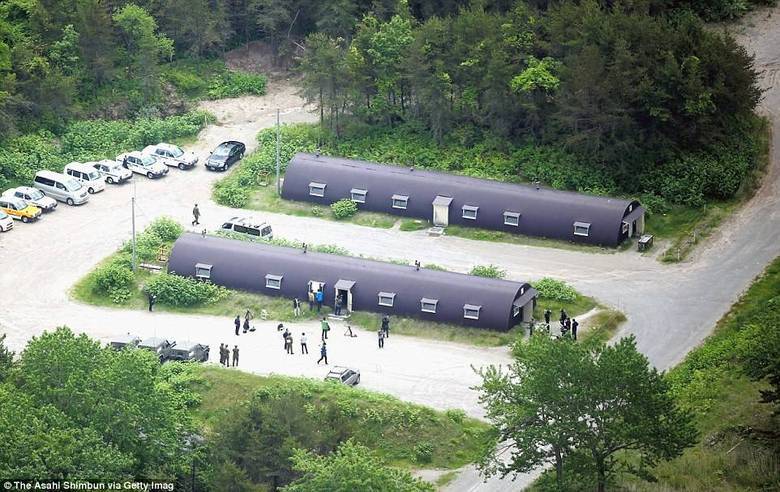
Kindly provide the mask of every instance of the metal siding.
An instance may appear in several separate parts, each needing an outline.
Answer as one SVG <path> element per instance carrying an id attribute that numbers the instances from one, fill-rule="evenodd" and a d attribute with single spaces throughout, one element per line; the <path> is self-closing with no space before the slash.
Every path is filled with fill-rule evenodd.
<path id="1" fill-rule="evenodd" d="M 342 198 L 350 198 L 350 190 L 355 187 L 368 190 L 366 204 L 358 204 L 359 209 L 388 213 L 399 216 L 432 219 L 432 204 L 437 195 L 451 196 L 449 224 L 500 230 L 512 233 L 606 246 L 617 246 L 620 239 L 621 220 L 631 202 L 626 200 L 586 195 L 543 188 L 538 190 L 533 187 L 468 177 L 332 157 L 296 154 L 288 164 L 282 190 L 282 198 L 328 205 Z M 308 196 L 308 183 L 312 181 L 327 183 L 326 196 L 322 198 Z M 590 237 L 573 236 L 574 221 L 588 222 L 592 224 Z M 503 214 L 505 210 L 521 212 L 518 227 L 503 225 Z M 409 195 L 407 210 L 393 209 L 391 198 L 394 194 Z M 480 206 L 477 220 L 462 219 L 463 204 Z"/>
<path id="2" fill-rule="evenodd" d="M 304 253 L 300 250 L 187 233 L 176 241 L 169 258 L 169 271 L 186 276 L 193 276 L 195 263 L 209 263 L 213 265 L 211 282 L 234 289 L 259 292 L 263 294 L 307 299 L 307 285 L 310 280 L 324 281 L 326 285 L 324 292 L 325 304 L 332 306 L 334 301 L 334 286 L 339 279 L 349 279 L 355 281 L 353 289 L 353 309 L 416 317 L 435 321 L 507 331 L 512 325 L 512 302 L 518 295 L 521 288 L 532 289 L 528 284 L 424 269 L 416 271 L 414 267 L 311 252 Z M 482 305 L 483 309 L 479 320 L 463 319 L 464 304 Z M 437 314 L 420 312 L 420 300 L 424 297 L 439 299 Z M 379 291 L 396 293 L 394 307 L 390 308 L 377 305 Z M 265 288 L 266 274 L 283 275 L 281 290 Z"/>

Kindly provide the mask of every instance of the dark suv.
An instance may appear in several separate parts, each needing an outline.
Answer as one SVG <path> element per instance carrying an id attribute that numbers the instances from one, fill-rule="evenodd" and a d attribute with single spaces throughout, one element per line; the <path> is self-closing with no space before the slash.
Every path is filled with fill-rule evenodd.
<path id="1" fill-rule="evenodd" d="M 138 344 L 138 348 L 152 351 L 157 355 L 161 362 L 166 360 L 168 350 L 175 345 L 175 343 L 163 338 L 151 337 L 142 341 Z"/>
<path id="2" fill-rule="evenodd" d="M 126 335 L 122 335 L 112 338 L 109 342 L 109 347 L 119 350 L 126 348 L 132 348 L 137 347 L 141 340 L 138 336 L 127 334 Z"/>
<path id="3" fill-rule="evenodd" d="M 208 362 L 210 346 L 188 341 L 177 341 L 175 344 L 164 351 L 165 360 L 172 361 L 183 361 Z"/>
<path id="4" fill-rule="evenodd" d="M 237 162 L 244 156 L 246 149 L 245 144 L 237 141 L 227 141 L 220 144 L 210 155 L 206 162 L 206 168 L 212 170 L 219 170 L 224 171 L 228 169 L 228 167 Z"/>

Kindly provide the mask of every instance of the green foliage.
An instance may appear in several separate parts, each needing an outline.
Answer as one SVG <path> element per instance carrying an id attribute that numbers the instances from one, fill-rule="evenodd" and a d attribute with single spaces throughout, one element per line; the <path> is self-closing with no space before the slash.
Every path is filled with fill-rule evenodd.
<path id="1" fill-rule="evenodd" d="M 462 423 L 466 416 L 465 412 L 459 409 L 450 409 L 445 411 L 446 416 L 455 423 Z"/>
<path id="2" fill-rule="evenodd" d="M 92 274 L 94 281 L 93 286 L 95 290 L 94 294 L 110 297 L 114 303 L 121 304 L 127 301 L 130 296 L 130 289 L 135 286 L 135 280 L 133 272 L 128 266 L 120 264 L 116 262 L 111 262 L 95 270 Z"/>
<path id="3" fill-rule="evenodd" d="M 305 450 L 296 450 L 291 459 L 295 470 L 304 476 L 283 489 L 286 492 L 318 492 L 326 490 L 336 492 L 351 492 L 356 490 L 398 492 L 430 492 L 434 490 L 430 484 L 412 476 L 409 472 L 387 467 L 367 448 L 348 439 L 330 456 L 324 457 Z"/>
<path id="4" fill-rule="evenodd" d="M 578 295 L 575 289 L 562 281 L 549 278 L 543 278 L 540 280 L 533 283 L 533 287 L 539 292 L 541 298 L 564 302 L 574 302 Z"/>
<path id="5" fill-rule="evenodd" d="M 181 444 L 185 435 L 192 431 L 190 420 L 182 399 L 160 375 L 160 365 L 154 353 L 140 350 L 117 351 L 103 347 L 85 335 L 75 336 L 67 327 L 32 338 L 21 355 L 15 384 L 21 397 L 3 398 L 4 405 L 0 413 L 5 414 L 10 403 L 24 419 L 24 426 L 18 429 L 3 428 L 4 419 L 0 417 L 0 450 L 5 443 L 19 448 L 1 451 L 12 451 L 11 462 L 4 455 L 0 463 L 26 471 L 24 475 L 76 478 L 102 477 L 107 478 L 143 476 L 173 477 L 187 460 Z"/>
<path id="6" fill-rule="evenodd" d="M 267 78 L 264 75 L 239 72 L 228 71 L 213 80 L 210 85 L 207 91 L 208 98 L 213 99 L 218 99 L 236 97 L 243 95 L 264 95 L 266 91 Z"/>
<path id="7" fill-rule="evenodd" d="M 171 243 L 178 239 L 184 231 L 183 227 L 179 223 L 168 217 L 161 217 L 156 219 L 145 229 L 144 233 L 156 236 L 160 241 L 162 243 Z"/>
<path id="8" fill-rule="evenodd" d="M 469 274 L 472 275 L 483 277 L 502 279 L 506 277 L 506 271 L 495 265 L 492 264 L 488 265 L 476 265 L 470 270 Z"/>
<path id="9" fill-rule="evenodd" d="M 227 289 L 207 281 L 202 281 L 187 277 L 164 273 L 162 273 L 151 278 L 143 288 L 147 295 L 157 295 L 157 302 L 176 307 L 191 307 L 206 304 L 215 303 L 226 298 L 228 294 Z"/>
<path id="10" fill-rule="evenodd" d="M 331 204 L 331 209 L 333 214 L 336 219 L 345 219 L 354 216 L 358 211 L 358 207 L 356 203 L 349 199 L 341 199 Z"/>
<path id="11" fill-rule="evenodd" d="M 482 370 L 481 403 L 486 406 L 488 419 L 495 425 L 495 444 L 508 443 L 514 447 L 509 461 L 497 458 L 494 450 L 488 448 L 479 467 L 489 475 L 526 472 L 546 463 L 555 464 L 557 488 L 567 487 L 566 475 L 584 476 L 603 490 L 610 479 L 618 470 L 642 476 L 658 462 L 676 457 L 695 442 L 696 432 L 689 413 L 679 408 L 666 381 L 637 350 L 633 337 L 625 338 L 610 346 L 600 343 L 577 343 L 567 337 L 557 340 L 538 332 L 528 340 L 518 340 L 513 348 L 514 363 L 505 371 L 494 366 Z M 641 461 L 631 459 L 627 451 L 634 451 L 641 455 Z"/>
<path id="12" fill-rule="evenodd" d="M 7 348 L 5 344 L 6 334 L 0 334 L 0 384 L 2 384 L 8 377 L 14 362 L 14 352 Z"/>

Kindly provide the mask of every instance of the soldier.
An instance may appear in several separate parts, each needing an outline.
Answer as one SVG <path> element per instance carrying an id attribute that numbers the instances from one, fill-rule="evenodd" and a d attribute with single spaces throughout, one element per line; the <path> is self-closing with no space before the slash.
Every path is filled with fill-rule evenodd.
<path id="1" fill-rule="evenodd" d="M 241 322 L 240 315 L 237 315 L 234 321 L 235 329 L 235 335 L 238 336 L 239 336 L 239 331 L 241 326 Z"/>
<path id="2" fill-rule="evenodd" d="M 193 217 L 192 225 L 195 226 L 195 225 L 199 225 L 199 221 L 200 213 L 197 203 L 196 203 L 192 211 Z"/>
<path id="3" fill-rule="evenodd" d="M 294 354 L 293 348 L 293 344 L 294 342 L 293 337 L 291 333 L 287 334 L 287 339 L 286 350 L 288 354 Z"/>
<path id="4" fill-rule="evenodd" d="M 544 311 L 544 319 L 546 324 L 548 324 L 550 323 L 551 315 L 551 311 L 549 308 Z"/>
<path id="5" fill-rule="evenodd" d="M 224 345 L 225 344 L 221 343 L 219 349 L 219 354 L 220 358 L 219 361 L 220 365 L 224 365 Z"/>
<path id="6" fill-rule="evenodd" d="M 153 294 L 150 293 L 148 297 L 149 297 L 149 312 L 151 312 L 153 311 L 153 307 L 156 302 L 157 296 Z"/>
<path id="7" fill-rule="evenodd" d="M 576 320 L 577 319 L 572 319 L 571 326 L 571 330 L 572 336 L 575 341 L 577 340 L 577 332 L 579 324 Z"/>
<path id="8" fill-rule="evenodd" d="M 247 333 L 249 331 L 250 327 L 249 320 L 251 318 L 247 317 L 246 317 L 243 324 L 243 333 Z"/>
<path id="9" fill-rule="evenodd" d="M 389 338 L 389 316 L 385 314 L 382 318 L 381 323 L 381 329 L 384 333 L 384 338 Z"/>
<path id="10" fill-rule="evenodd" d="M 232 352 L 233 354 L 233 367 L 235 367 L 238 365 L 239 357 L 239 348 L 235 344 Z"/>

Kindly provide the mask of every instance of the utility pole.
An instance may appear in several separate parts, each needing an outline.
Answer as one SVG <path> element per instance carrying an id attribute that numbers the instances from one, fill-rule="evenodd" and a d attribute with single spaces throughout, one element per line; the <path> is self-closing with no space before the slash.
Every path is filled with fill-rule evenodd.
<path id="1" fill-rule="evenodd" d="M 131 199 L 132 223 L 132 269 L 134 273 L 136 270 L 136 242 L 135 219 L 135 211 L 136 189 L 136 180 L 133 180 L 133 195 Z"/>
<path id="2" fill-rule="evenodd" d="M 280 183 L 280 111 L 281 110 L 277 109 L 276 130 L 276 184 L 277 194 L 280 195 L 281 194 Z"/>

